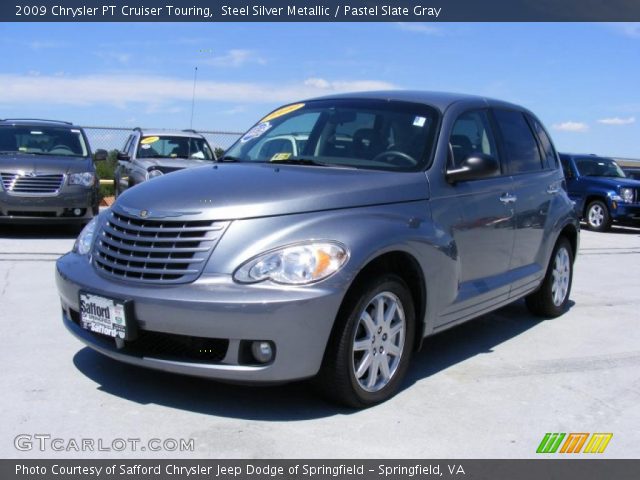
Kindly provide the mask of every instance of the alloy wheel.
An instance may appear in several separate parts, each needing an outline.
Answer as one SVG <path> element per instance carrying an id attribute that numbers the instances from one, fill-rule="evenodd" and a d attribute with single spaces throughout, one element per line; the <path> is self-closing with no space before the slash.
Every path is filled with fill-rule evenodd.
<path id="1" fill-rule="evenodd" d="M 595 228 L 601 227 L 604 221 L 605 214 L 602 206 L 598 204 L 593 204 L 589 210 L 588 215 L 588 221 L 591 226 Z"/>
<path id="2" fill-rule="evenodd" d="M 568 292 L 570 279 L 570 273 L 571 267 L 569 254 L 565 248 L 559 248 L 555 256 L 552 274 L 553 278 L 551 288 L 553 304 L 559 306 L 563 303 Z"/>
<path id="3" fill-rule="evenodd" d="M 360 387 L 367 392 L 375 392 L 381 390 L 391 381 L 399 366 L 402 356 L 406 331 L 406 322 L 405 313 L 400 300 L 395 294 L 387 291 L 378 294 L 370 300 L 360 314 L 353 339 L 352 351 L 353 355 L 352 361 L 353 373 Z"/>

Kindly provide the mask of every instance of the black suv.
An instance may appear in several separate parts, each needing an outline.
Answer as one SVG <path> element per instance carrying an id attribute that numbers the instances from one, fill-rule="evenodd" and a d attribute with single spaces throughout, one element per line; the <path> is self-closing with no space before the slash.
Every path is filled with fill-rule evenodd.
<path id="1" fill-rule="evenodd" d="M 0 223 L 17 222 L 50 222 L 85 223 L 98 214 L 99 184 L 93 160 L 104 160 L 107 156 L 106 150 L 97 150 L 93 159 L 87 138 L 83 129 L 68 122 L 33 119 L 5 119 L 0 121 Z"/>
<path id="2" fill-rule="evenodd" d="M 114 177 L 115 191 L 117 196 L 128 188 L 153 178 L 182 169 L 206 165 L 216 160 L 214 152 L 203 135 L 193 130 L 173 131 L 144 131 L 139 128 L 135 128 L 128 138 L 122 150 L 118 154 L 118 165 Z"/>

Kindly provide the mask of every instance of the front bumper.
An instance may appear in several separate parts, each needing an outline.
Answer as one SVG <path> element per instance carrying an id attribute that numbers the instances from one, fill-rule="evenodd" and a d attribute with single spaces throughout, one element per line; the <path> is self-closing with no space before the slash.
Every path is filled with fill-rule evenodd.
<path id="1" fill-rule="evenodd" d="M 289 381 L 314 376 L 320 368 L 328 340 L 343 296 L 342 289 L 331 289 L 325 286 L 290 287 L 269 285 L 238 285 L 227 275 L 203 276 L 194 283 L 166 286 L 132 284 L 106 278 L 97 273 L 85 257 L 70 253 L 57 260 L 56 280 L 62 304 L 64 325 L 79 339 L 93 349 L 112 358 L 131 364 L 177 373 L 231 381 L 267 383 Z M 217 344 L 226 348 L 221 357 L 211 360 L 195 360 L 179 353 L 155 353 L 133 348 L 117 348 L 115 340 L 95 334 L 81 328 L 77 322 L 80 290 L 133 302 L 133 316 L 142 336 L 160 336 L 163 342 L 175 335 L 220 340 Z M 275 356 L 272 362 L 262 365 L 246 360 L 245 346 L 253 340 L 270 341 L 275 345 Z M 136 347 L 134 340 L 130 346 Z"/>
<path id="2" fill-rule="evenodd" d="M 633 204 L 617 203 L 615 208 L 610 209 L 612 218 L 619 222 L 640 222 L 640 203 Z"/>
<path id="3" fill-rule="evenodd" d="M 96 212 L 98 195 L 96 190 L 78 187 L 74 187 L 72 191 L 61 191 L 57 196 L 27 196 L 11 195 L 0 189 L 0 223 L 40 223 L 49 222 L 53 223 L 76 222 L 85 222 L 91 219 Z M 76 216 L 73 212 L 74 209 L 81 209 L 81 214 Z"/>

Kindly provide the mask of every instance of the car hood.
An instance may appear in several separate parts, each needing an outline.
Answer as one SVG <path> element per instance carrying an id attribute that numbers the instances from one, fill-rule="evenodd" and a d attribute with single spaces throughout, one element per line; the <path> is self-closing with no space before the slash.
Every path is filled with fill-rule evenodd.
<path id="1" fill-rule="evenodd" d="M 85 172 L 94 170 L 91 159 L 80 157 L 69 157 L 38 155 L 18 155 L 0 155 L 0 172 L 10 173 L 14 173 L 18 171 L 31 172 L 35 172 L 39 174 L 63 174 Z"/>
<path id="2" fill-rule="evenodd" d="M 151 159 L 137 160 L 147 169 L 155 167 L 157 168 L 176 169 L 174 170 L 209 165 L 213 164 L 211 160 L 186 159 L 178 158 L 155 158 Z"/>
<path id="3" fill-rule="evenodd" d="M 640 188 L 640 181 L 628 178 L 614 177 L 604 177 L 588 176 L 584 176 L 583 179 L 587 181 L 591 184 L 601 186 L 607 188 L 617 188 L 621 187 Z"/>
<path id="4" fill-rule="evenodd" d="M 289 214 L 421 200 L 429 197 L 428 181 L 424 172 L 404 173 L 324 167 L 285 165 L 240 163 L 236 164 L 222 164 L 179 171 L 167 176 L 158 177 L 128 190 L 118 198 L 114 208 L 136 215 L 144 209 L 149 218 L 160 218 L 188 214 L 210 219 L 224 220 Z"/>

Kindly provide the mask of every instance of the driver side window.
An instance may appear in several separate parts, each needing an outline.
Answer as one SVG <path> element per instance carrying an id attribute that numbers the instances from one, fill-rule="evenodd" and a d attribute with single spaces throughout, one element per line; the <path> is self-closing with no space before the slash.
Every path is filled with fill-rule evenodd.
<path id="1" fill-rule="evenodd" d="M 457 118 L 452 129 L 449 141 L 451 154 L 451 168 L 456 169 L 461 167 L 464 160 L 472 154 L 476 153 L 489 155 L 497 158 L 497 154 L 495 140 L 491 130 L 491 126 L 486 110 L 476 110 L 463 113 Z"/>

